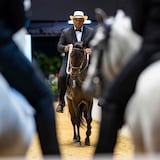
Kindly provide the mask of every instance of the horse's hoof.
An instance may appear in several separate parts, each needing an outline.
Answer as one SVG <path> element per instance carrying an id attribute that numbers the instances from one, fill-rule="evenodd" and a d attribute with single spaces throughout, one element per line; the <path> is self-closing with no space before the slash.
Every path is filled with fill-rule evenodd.
<path id="1" fill-rule="evenodd" d="M 59 104 L 56 109 L 56 112 L 63 113 L 63 107 L 65 107 Z"/>
<path id="2" fill-rule="evenodd" d="M 77 147 L 81 146 L 81 142 L 74 142 L 74 146 L 78 146 Z"/>
<path id="3" fill-rule="evenodd" d="M 74 138 L 73 140 L 73 144 L 76 146 L 81 146 L 81 142 L 79 138 Z"/>
<path id="4" fill-rule="evenodd" d="M 85 141 L 85 145 L 90 146 L 90 140 L 86 138 Z"/>

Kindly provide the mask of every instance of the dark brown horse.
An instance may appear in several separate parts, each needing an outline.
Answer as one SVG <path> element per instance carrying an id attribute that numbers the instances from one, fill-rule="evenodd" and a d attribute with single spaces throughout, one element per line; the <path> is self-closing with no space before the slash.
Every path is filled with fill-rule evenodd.
<path id="1" fill-rule="evenodd" d="M 81 125 L 85 125 L 85 121 L 87 124 L 87 128 L 85 141 L 85 145 L 90 145 L 90 140 L 91 130 L 92 114 L 91 116 L 93 101 L 93 97 L 83 92 L 82 87 L 83 82 L 86 76 L 86 73 L 88 69 L 89 59 L 84 49 L 83 44 L 82 42 L 79 42 L 75 43 L 71 52 L 68 57 L 69 57 L 68 64 L 68 71 L 67 71 L 69 75 L 67 87 L 67 91 L 66 96 L 70 114 L 71 116 L 71 120 L 73 127 L 73 132 L 74 134 L 73 139 L 74 143 L 76 143 L 81 144 L 80 137 L 80 129 Z"/>

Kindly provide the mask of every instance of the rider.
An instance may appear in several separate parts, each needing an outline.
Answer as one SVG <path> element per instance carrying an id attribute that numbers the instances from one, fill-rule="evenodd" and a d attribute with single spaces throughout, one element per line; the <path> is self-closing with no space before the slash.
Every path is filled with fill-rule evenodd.
<path id="1" fill-rule="evenodd" d="M 92 39 L 94 34 L 94 30 L 91 28 L 83 25 L 86 19 L 87 21 L 88 17 L 89 16 L 84 15 L 84 12 L 82 11 L 74 11 L 74 12 L 73 16 L 70 16 L 70 18 L 73 22 L 73 27 L 67 28 L 62 31 L 57 47 L 57 50 L 61 53 L 65 53 L 64 57 L 63 58 L 62 65 L 60 69 L 58 81 L 58 99 L 59 103 L 56 109 L 57 112 L 59 112 L 63 113 L 63 109 L 65 105 L 65 101 L 64 98 L 66 90 L 66 83 L 67 75 L 66 71 L 67 63 L 69 48 L 70 44 L 73 44 L 78 41 L 83 41 L 84 44 L 86 49 L 85 50 L 87 54 L 91 54 L 91 50 L 89 47 L 89 43 L 91 39 Z"/>

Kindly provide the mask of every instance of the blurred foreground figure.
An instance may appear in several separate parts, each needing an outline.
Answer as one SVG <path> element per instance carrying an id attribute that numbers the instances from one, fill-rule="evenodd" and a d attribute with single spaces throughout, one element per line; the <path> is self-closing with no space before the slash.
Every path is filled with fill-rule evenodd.
<path id="1" fill-rule="evenodd" d="M 22 53 L 12 39 L 15 32 L 24 27 L 26 19 L 22 0 L 1 0 L 0 3 L 0 71 L 7 81 L 11 87 L 15 88 L 19 92 L 23 95 L 35 110 L 36 112 L 35 117 L 37 130 L 39 137 L 43 155 L 59 155 L 59 148 L 57 140 L 55 121 L 55 117 L 53 107 L 54 98 L 52 92 L 49 87 L 45 84 L 43 75 L 39 69 L 35 65 L 30 63 L 26 57 Z"/>
<path id="2" fill-rule="evenodd" d="M 18 92 L 14 89 L 9 86 L 7 82 L 1 74 L 0 75 L 0 97 L 1 101 L 0 106 L 0 156 L 24 156 L 26 153 L 31 143 L 32 138 L 35 133 L 35 131 L 34 110 L 23 96 Z"/>
<path id="3" fill-rule="evenodd" d="M 143 42 L 141 47 L 139 51 L 130 59 L 121 71 L 107 88 L 103 96 L 103 101 L 101 102 L 102 108 L 102 118 L 100 132 L 99 140 L 94 154 L 100 154 L 104 153 L 109 154 L 113 154 L 115 145 L 117 141 L 117 135 L 118 131 L 124 123 L 124 115 L 126 108 L 128 102 L 131 97 L 135 91 L 137 80 L 139 76 L 150 64 L 159 59 L 160 55 L 160 25 L 160 0 L 131 0 L 128 2 L 128 6 L 126 10 L 126 14 L 130 16 L 132 21 L 133 26 L 133 30 L 137 33 L 143 38 Z"/>

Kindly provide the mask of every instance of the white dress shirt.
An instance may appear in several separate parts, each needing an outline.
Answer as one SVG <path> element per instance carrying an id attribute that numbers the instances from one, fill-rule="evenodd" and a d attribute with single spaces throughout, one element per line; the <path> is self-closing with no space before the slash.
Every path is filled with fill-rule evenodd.
<path id="1" fill-rule="evenodd" d="M 83 28 L 82 26 L 81 31 L 75 31 L 77 40 L 78 42 L 81 41 L 83 29 Z M 74 29 L 76 30 L 75 26 Z"/>

